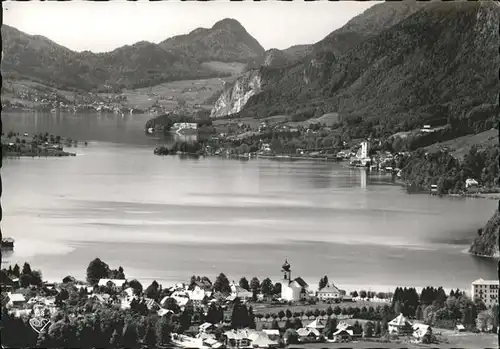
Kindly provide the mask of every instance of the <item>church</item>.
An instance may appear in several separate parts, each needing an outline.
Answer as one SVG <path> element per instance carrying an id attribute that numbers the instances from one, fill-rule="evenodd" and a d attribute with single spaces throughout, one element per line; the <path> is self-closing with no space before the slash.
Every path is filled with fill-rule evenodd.
<path id="1" fill-rule="evenodd" d="M 309 296 L 308 290 L 309 286 L 300 276 L 292 280 L 291 267 L 286 259 L 285 262 L 282 266 L 283 279 L 281 281 L 281 298 L 286 301 L 290 301 L 293 302 L 307 299 Z"/>

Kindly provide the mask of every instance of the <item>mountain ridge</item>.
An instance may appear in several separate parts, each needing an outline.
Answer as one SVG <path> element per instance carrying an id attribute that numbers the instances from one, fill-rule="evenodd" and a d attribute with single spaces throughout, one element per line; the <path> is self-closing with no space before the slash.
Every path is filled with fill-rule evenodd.
<path id="1" fill-rule="evenodd" d="M 99 53 L 88 51 L 76 52 L 40 35 L 30 35 L 8 25 L 2 25 L 2 38 L 4 57 L 2 64 L 2 71 L 4 78 L 17 79 L 24 78 L 63 89 L 100 90 L 105 84 L 115 89 L 140 87 L 178 80 L 197 79 L 221 77 L 228 75 L 201 65 L 208 61 L 237 62 L 247 62 L 264 53 L 264 50 L 257 40 L 250 35 L 239 22 L 233 19 L 224 19 L 214 24 L 211 29 L 195 30 L 181 37 L 188 37 L 179 45 L 168 45 L 168 39 L 159 44 L 143 41 L 119 47 L 111 51 Z M 208 55 L 204 53 L 204 46 L 216 47 Z"/>
<path id="2" fill-rule="evenodd" d="M 494 98 L 494 87 L 498 87 L 497 78 L 484 72 L 495 71 L 498 59 L 496 49 L 497 33 L 495 21 L 498 17 L 498 7 L 487 3 L 430 3 L 419 9 L 395 25 L 365 39 L 343 52 L 336 54 L 328 50 L 306 57 L 300 64 L 281 69 L 260 68 L 262 84 L 259 92 L 254 94 L 242 108 L 246 115 L 268 116 L 273 113 L 293 113 L 305 104 L 314 109 L 320 107 L 345 114 L 375 114 L 374 116 L 403 114 L 412 111 L 419 113 L 418 109 L 427 104 L 449 103 L 452 112 L 469 102 L 490 103 Z M 342 28 L 334 32 L 346 33 Z M 474 64 L 470 57 L 478 58 Z M 433 32 L 424 29 L 433 27 Z M 311 101 L 315 101 L 319 104 L 314 106 Z"/>

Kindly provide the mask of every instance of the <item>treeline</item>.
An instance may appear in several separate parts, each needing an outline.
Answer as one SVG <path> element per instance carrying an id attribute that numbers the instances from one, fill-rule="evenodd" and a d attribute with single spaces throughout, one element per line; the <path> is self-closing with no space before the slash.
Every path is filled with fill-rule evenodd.
<path id="1" fill-rule="evenodd" d="M 173 155 L 178 153 L 178 152 L 190 154 L 200 154 L 203 148 L 203 144 L 197 141 L 176 141 L 172 144 L 168 145 L 163 145 L 158 147 L 154 149 L 154 154 L 159 155 Z"/>
<path id="2" fill-rule="evenodd" d="M 13 285 L 12 279 L 19 279 L 19 286 L 26 288 L 30 286 L 30 285 L 38 287 L 42 286 L 42 275 L 41 271 L 37 270 L 32 270 L 29 263 L 24 263 L 22 270 L 16 262 L 13 268 L 10 265 L 8 269 L 2 269 L 0 272 L 0 283 L 4 285 Z"/>
<path id="3" fill-rule="evenodd" d="M 408 183 L 424 188 L 428 188 L 432 184 L 438 185 L 438 194 L 459 193 L 465 191 L 465 183 L 466 179 L 471 178 L 477 180 L 483 188 L 495 188 L 499 186 L 498 175 L 498 165 L 499 151 L 497 146 L 491 145 L 483 148 L 476 146 L 472 146 L 469 151 L 464 157 L 462 161 L 456 158 L 447 151 L 443 151 L 426 153 L 422 148 L 411 154 L 402 165 L 402 179 Z"/>
<path id="4" fill-rule="evenodd" d="M 339 316 L 351 316 L 358 319 L 381 321 L 390 321 L 396 314 L 392 308 L 388 305 L 381 306 L 379 305 L 375 307 L 371 306 L 367 307 L 365 306 L 361 307 L 353 306 L 344 307 L 336 306 L 334 307 L 330 306 L 326 309 L 320 310 L 316 308 L 316 309 L 303 310 L 295 312 L 290 311 L 290 309 L 282 310 L 276 313 L 260 313 L 255 315 L 259 319 L 271 319 L 278 320 L 298 318 L 302 318 L 303 316 L 312 317 L 326 316 L 330 317 Z"/>
<path id="5" fill-rule="evenodd" d="M 396 314 L 401 313 L 406 316 L 424 321 L 425 323 L 436 327 L 445 328 L 452 328 L 458 323 L 471 330 L 477 327 L 482 330 L 487 330 L 488 326 L 492 326 L 494 332 L 498 326 L 498 304 L 488 311 L 483 301 L 479 298 L 472 300 L 463 292 L 459 290 L 451 291 L 449 295 L 441 288 L 427 287 L 422 290 L 420 296 L 414 288 L 396 288 L 392 302 L 392 308 Z"/>

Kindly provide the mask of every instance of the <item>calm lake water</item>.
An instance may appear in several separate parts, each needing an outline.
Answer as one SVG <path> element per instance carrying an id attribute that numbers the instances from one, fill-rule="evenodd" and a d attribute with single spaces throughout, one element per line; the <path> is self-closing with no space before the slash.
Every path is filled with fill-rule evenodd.
<path id="1" fill-rule="evenodd" d="M 126 275 L 149 284 L 154 279 L 169 284 L 188 280 L 191 275 L 205 275 L 213 279 L 222 271 L 233 281 L 245 276 L 269 277 L 279 282 L 281 265 L 287 256 L 291 264 L 293 276 L 301 276 L 313 286 L 325 274 L 340 287 L 349 290 L 362 287 L 385 291 L 396 286 L 439 286 L 469 289 L 470 282 L 478 278 L 496 278 L 496 264 L 491 260 L 474 257 L 464 253 L 477 231 L 493 214 L 497 203 L 493 200 L 440 198 L 423 195 L 409 195 L 400 187 L 391 185 L 389 178 L 346 168 L 341 164 L 317 162 L 275 162 L 267 160 L 240 161 L 211 158 L 197 160 L 155 156 L 152 149 L 163 140 L 146 137 L 142 128 L 149 116 L 13 114 L 3 113 L 3 131 L 47 132 L 89 142 L 88 147 L 70 148 L 79 156 L 66 158 L 25 158 L 4 160 L 2 175 L 4 192 L 2 198 L 3 212 L 2 233 L 16 240 L 15 253 L 2 257 L 8 263 L 29 261 L 34 269 L 41 269 L 46 279 L 58 280 L 69 274 L 84 279 L 88 263 L 95 257 L 101 258 L 113 268 L 123 265 Z"/>

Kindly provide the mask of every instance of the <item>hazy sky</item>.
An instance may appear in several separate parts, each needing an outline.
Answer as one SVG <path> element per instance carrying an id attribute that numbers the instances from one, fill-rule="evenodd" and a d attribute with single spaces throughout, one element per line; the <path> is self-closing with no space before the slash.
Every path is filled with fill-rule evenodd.
<path id="1" fill-rule="evenodd" d="M 297 44 L 307 44 L 319 41 L 332 31 L 342 26 L 350 19 L 377 3 L 372 1 L 364 2 L 349 1 L 335 2 L 324 1 L 310 2 L 295 1 L 291 2 L 280 2 L 276 1 L 258 2 L 247 1 L 238 3 L 226 1 L 200 2 L 179 2 L 173 1 L 149 2 L 145 1 L 129 2 L 123 1 L 97 2 L 76 0 L 67 2 L 42 2 L 36 1 L 22 2 L 12 1 L 4 2 L 4 23 L 33 35 L 42 35 L 64 46 L 77 51 L 89 50 L 95 52 L 109 51 L 124 45 L 129 45 L 143 40 L 157 43 L 175 35 L 185 34 L 199 27 L 209 28 L 216 22 L 224 18 L 233 18 L 238 20 L 252 36 L 256 38 L 265 49 L 275 48 L 284 49 Z"/>

